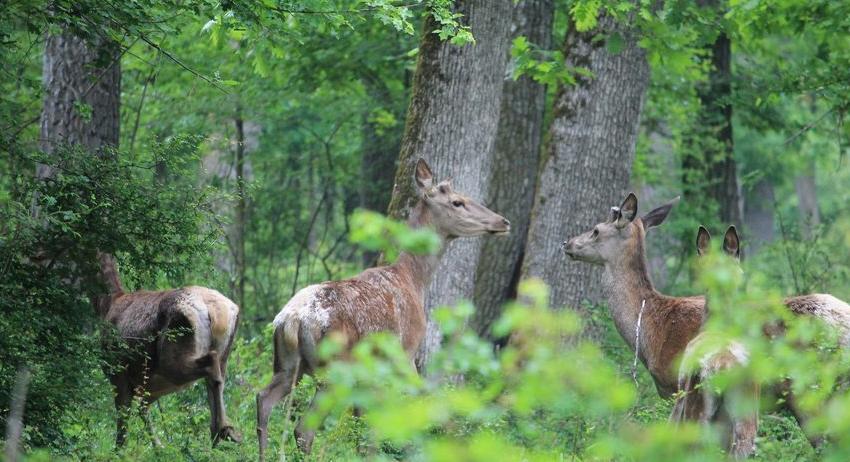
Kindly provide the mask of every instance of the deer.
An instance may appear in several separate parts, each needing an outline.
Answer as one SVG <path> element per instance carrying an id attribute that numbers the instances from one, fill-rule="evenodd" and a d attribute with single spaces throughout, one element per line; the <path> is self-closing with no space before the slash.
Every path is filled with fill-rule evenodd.
<path id="1" fill-rule="evenodd" d="M 195 286 L 167 290 L 126 292 L 121 281 L 115 257 L 111 254 L 98 252 L 99 277 L 108 292 L 94 297 L 94 303 L 98 316 L 114 329 L 114 335 L 106 331 L 102 339 L 107 350 L 114 347 L 114 336 L 127 346 L 105 370 L 115 390 L 115 405 L 117 412 L 116 446 L 121 447 L 125 444 L 127 428 L 126 419 L 135 396 L 140 399 L 140 413 L 153 444 L 161 447 L 149 415 L 149 406 L 162 396 L 187 388 L 199 379 L 205 379 L 211 417 L 210 434 L 214 446 L 223 440 L 241 442 L 242 436 L 228 421 L 223 398 L 227 360 L 231 350 L 239 322 L 239 306 L 216 290 Z"/>
<path id="2" fill-rule="evenodd" d="M 682 357 L 678 374 L 678 385 L 679 389 L 670 418 L 672 422 L 696 421 L 705 426 L 714 425 L 720 427 L 723 447 L 736 459 L 746 459 L 755 452 L 759 421 L 758 407 L 751 409 L 759 403 L 761 390 L 759 384 L 748 381 L 734 384 L 722 392 L 706 385 L 711 378 L 722 372 L 747 366 L 751 355 L 745 345 L 736 340 L 720 339 L 710 332 L 702 331 L 688 343 Z M 740 259 L 739 239 L 735 226 L 730 226 L 725 233 L 722 247 L 723 253 L 739 263 Z M 705 227 L 699 226 L 696 242 L 697 254 L 700 258 L 707 254 L 710 248 L 711 235 Z M 744 409 L 734 408 L 741 403 Z M 710 312 L 706 302 L 706 313 Z"/>
<path id="3" fill-rule="evenodd" d="M 707 335 L 703 333 L 691 342 L 686 350 L 679 376 L 680 383 L 684 392 L 674 407 L 674 413 L 685 413 L 692 403 L 688 402 L 690 393 L 694 391 L 699 382 L 721 370 L 744 366 L 747 362 L 747 353 L 740 343 L 733 341 L 726 347 L 704 355 L 699 361 L 700 368 L 696 375 L 685 367 L 686 363 L 691 362 L 700 342 L 705 340 L 700 337 Z M 796 316 L 812 316 L 822 321 L 839 335 L 838 346 L 846 349 L 850 344 L 850 305 L 829 294 L 816 293 L 806 295 L 788 296 L 783 301 L 784 306 Z M 807 426 L 811 416 L 801 408 L 792 388 L 792 379 L 789 378 L 769 389 L 770 393 L 782 398 L 779 402 L 781 407 L 790 411 L 814 448 L 820 447 L 825 439 L 824 435 L 811 432 Z M 725 233 L 722 247 L 723 253 L 740 264 L 740 240 L 735 226 L 730 226 Z M 750 414 L 738 417 L 744 423 L 755 422 L 742 428 L 753 434 L 741 433 L 737 435 L 743 447 L 751 443 L 757 431 L 757 415 Z M 697 254 L 702 258 L 707 252 L 711 238 L 708 230 L 701 226 L 697 238 Z M 786 327 L 783 322 L 772 322 L 762 326 L 763 333 L 769 338 L 775 338 L 784 334 Z M 724 396 L 717 394 L 710 390 L 702 390 L 703 400 L 707 405 L 724 402 Z M 710 409 L 705 409 L 701 421 L 711 420 Z M 750 394 L 756 385 L 742 384 L 750 387 Z M 733 421 L 726 424 L 738 425 L 742 423 Z M 741 393 L 740 388 L 733 393 Z M 805 344 L 799 348 L 808 348 Z"/>
<path id="4" fill-rule="evenodd" d="M 638 200 L 634 193 L 629 193 L 619 207 L 612 207 L 607 221 L 599 223 L 590 230 L 563 242 L 560 249 L 572 260 L 603 266 L 603 287 L 608 300 L 608 308 L 618 332 L 652 376 L 658 394 L 663 398 L 669 398 L 679 390 L 675 363 L 690 342 L 700 331 L 705 316 L 705 300 L 704 296 L 673 297 L 662 294 L 656 290 L 651 280 L 646 262 L 645 243 L 647 231 L 663 223 L 674 205 L 678 202 L 678 197 L 638 218 Z"/>
<path id="5" fill-rule="evenodd" d="M 411 228 L 431 228 L 441 239 L 440 251 L 435 255 L 418 255 L 402 252 L 394 264 L 367 269 L 351 279 L 324 282 L 303 288 L 292 297 L 274 318 L 273 344 L 274 348 L 273 375 L 269 384 L 257 394 L 257 430 L 260 460 L 264 459 L 268 443 L 268 420 L 273 407 L 293 390 L 304 375 L 313 375 L 322 365 L 317 354 L 317 345 L 330 335 L 341 335 L 344 340 L 342 358 L 358 342 L 370 333 L 387 332 L 397 335 L 415 370 L 413 359 L 425 335 L 426 321 L 424 293 L 447 245 L 456 238 L 509 234 L 510 221 L 452 188 L 451 181 L 436 182 L 430 167 L 421 157 L 414 168 L 414 180 L 418 197 L 407 222 Z M 306 428 L 302 418 L 295 427 L 296 444 L 301 452 L 310 454 L 316 430 Z"/>

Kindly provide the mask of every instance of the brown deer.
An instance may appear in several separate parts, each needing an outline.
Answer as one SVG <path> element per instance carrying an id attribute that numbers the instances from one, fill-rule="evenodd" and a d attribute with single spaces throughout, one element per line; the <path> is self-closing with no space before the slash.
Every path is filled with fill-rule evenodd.
<path id="1" fill-rule="evenodd" d="M 270 384 L 257 394 L 257 429 L 261 461 L 264 456 L 268 441 L 267 426 L 272 407 L 290 392 L 304 374 L 313 374 L 320 366 L 315 347 L 330 334 L 341 334 L 346 340 L 346 351 L 366 335 L 381 331 L 391 332 L 399 336 L 403 347 L 412 360 L 425 334 L 424 292 L 440 259 L 440 255 L 415 255 L 403 252 L 393 265 L 368 269 L 351 279 L 311 285 L 299 291 L 282 309 L 274 320 L 274 374 Z M 430 167 L 423 159 L 418 159 L 414 176 L 420 199 L 411 212 L 408 224 L 414 228 L 428 227 L 434 230 L 443 240 L 442 248 L 454 238 L 493 234 L 507 234 L 511 228 L 508 220 L 454 190 L 448 181 L 435 184 Z M 310 453 L 315 431 L 305 429 L 302 419 L 295 428 L 296 442 L 303 452 Z"/>
<path id="2" fill-rule="evenodd" d="M 127 350 L 118 355 L 118 364 L 112 364 L 107 372 L 116 392 L 115 405 L 118 412 L 116 445 L 123 446 L 126 436 L 126 416 L 135 395 L 141 399 L 141 414 L 154 444 L 159 446 L 148 412 L 150 404 L 162 396 L 186 388 L 198 379 L 205 379 L 211 416 L 210 432 L 214 445 L 223 439 L 237 442 L 241 441 L 241 436 L 229 423 L 226 416 L 223 395 L 226 364 L 238 326 L 239 306 L 215 290 L 195 286 L 159 291 L 141 291 L 126 293 L 122 285 L 114 256 L 106 253 L 98 253 L 101 281 L 108 289 L 108 294 L 96 297 L 95 303 L 99 316 L 114 327 L 117 335 L 127 345 Z M 108 334 L 104 336 L 108 347 L 110 343 Z"/>
<path id="3" fill-rule="evenodd" d="M 747 381 L 732 385 L 722 393 L 706 385 L 712 377 L 724 371 L 746 366 L 749 361 L 749 352 L 743 344 L 733 340 L 721 339 L 709 332 L 702 332 L 689 342 L 682 356 L 678 377 L 679 392 L 669 420 L 676 422 L 696 421 L 704 425 L 716 425 L 720 427 L 723 445 L 731 455 L 737 459 L 747 458 L 755 452 L 755 441 L 758 431 L 758 408 L 750 409 L 758 405 L 760 394 L 760 384 Z M 730 226 L 725 235 L 722 247 L 725 254 L 739 261 L 740 249 L 736 227 Z M 700 225 L 697 237 L 697 255 L 702 256 L 709 252 L 711 237 L 707 229 Z"/>
<path id="4" fill-rule="evenodd" d="M 572 259 L 604 266 L 603 283 L 608 299 L 608 307 L 612 315 L 617 330 L 651 374 L 660 397 L 671 397 L 679 388 L 674 363 L 681 355 L 687 345 L 699 332 L 703 322 L 705 310 L 705 300 L 703 296 L 685 297 L 672 297 L 659 293 L 652 284 L 647 267 L 645 252 L 645 238 L 647 230 L 662 223 L 678 199 L 654 209 L 642 217 L 638 217 L 638 199 L 633 193 L 629 193 L 620 207 L 612 207 L 609 219 L 596 225 L 589 231 L 562 243 L 562 249 Z"/>
<path id="5" fill-rule="evenodd" d="M 850 345 L 850 305 L 829 294 L 811 294 L 787 297 L 783 303 L 794 315 L 812 316 L 821 320 L 839 334 L 839 346 L 846 348 Z M 707 354 L 699 360 L 701 368 L 696 375 L 684 369 L 680 370 L 680 382 L 684 379 L 683 393 L 673 412 L 686 412 L 679 407 L 688 408 L 688 394 L 694 390 L 699 381 L 699 376 L 707 377 L 708 375 L 724 368 L 719 366 L 726 363 L 727 367 L 735 367 L 745 364 L 746 360 L 735 363 L 730 350 L 737 342 L 733 342 L 728 349 L 721 349 L 712 354 Z M 807 423 L 812 417 L 800 407 L 798 401 L 791 388 L 792 381 L 789 379 L 769 389 L 771 393 L 780 397 L 781 406 L 790 411 L 806 434 L 813 447 L 818 447 L 822 444 L 824 436 L 810 431 Z M 730 226 L 726 232 L 722 246 L 724 253 L 736 261 L 740 261 L 740 242 L 736 227 Z M 701 256 L 706 254 L 710 241 L 710 235 L 705 228 L 700 227 L 697 240 L 697 253 Z M 786 326 L 781 323 L 768 323 L 763 328 L 765 335 L 772 338 L 783 335 Z M 755 423 L 751 430 L 753 435 L 739 434 L 742 445 L 746 445 L 757 431 L 757 416 L 748 415 L 738 417 Z M 725 401 L 723 396 L 713 395 L 710 390 L 702 390 L 705 403 Z M 688 349 L 695 351 L 699 341 L 699 336 Z M 742 358 L 742 350 L 737 348 L 737 358 Z M 685 356 L 692 355 L 694 351 L 686 351 Z M 690 361 L 683 360 L 683 367 Z M 741 393 L 739 388 L 735 393 Z"/>

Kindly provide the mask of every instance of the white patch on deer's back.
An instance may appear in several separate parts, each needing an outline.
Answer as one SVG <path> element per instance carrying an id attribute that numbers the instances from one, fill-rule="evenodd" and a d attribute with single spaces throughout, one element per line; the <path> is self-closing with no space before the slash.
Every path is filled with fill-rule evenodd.
<path id="1" fill-rule="evenodd" d="M 222 351 L 229 346 L 229 343 L 233 333 L 235 331 L 239 308 L 235 303 L 216 290 L 204 287 L 195 286 L 185 288 L 186 291 L 191 293 L 195 296 L 201 298 L 207 310 L 207 314 L 210 323 L 211 339 L 211 347 Z"/>
<path id="2" fill-rule="evenodd" d="M 289 323 L 290 319 L 296 319 L 303 323 L 305 323 L 313 329 L 317 329 L 322 332 L 327 329 L 330 323 L 330 315 L 329 308 L 320 303 L 319 297 L 319 293 L 323 288 L 323 284 L 316 284 L 304 288 L 297 292 L 281 310 L 274 319 L 273 324 L 276 328 Z"/>

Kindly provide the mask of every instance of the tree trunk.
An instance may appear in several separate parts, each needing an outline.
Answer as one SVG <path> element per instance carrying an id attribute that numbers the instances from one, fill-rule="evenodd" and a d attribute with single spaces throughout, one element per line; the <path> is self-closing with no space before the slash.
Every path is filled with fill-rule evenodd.
<path id="1" fill-rule="evenodd" d="M 813 240 L 817 226 L 820 224 L 820 215 L 817 200 L 817 193 L 815 179 L 815 166 L 813 160 L 808 158 L 804 173 L 795 177 L 795 188 L 798 201 L 798 207 L 800 223 L 801 236 L 807 240 Z"/>
<path id="2" fill-rule="evenodd" d="M 100 153 L 105 146 L 117 147 L 119 142 L 120 110 L 120 49 L 114 42 L 101 41 L 95 45 L 88 44 L 81 38 L 66 33 L 58 35 L 47 35 L 43 60 L 43 77 L 45 96 L 41 120 L 40 148 L 48 153 L 53 153 L 59 145 L 79 145 L 94 153 Z M 47 165 L 38 165 L 37 178 L 45 178 L 54 174 Z"/>
<path id="3" fill-rule="evenodd" d="M 471 28 L 477 43 L 458 46 L 440 41 L 437 34 L 431 33 L 439 27 L 430 15 L 426 19 L 402 144 L 389 213 L 396 218 L 405 218 L 417 199 L 412 178 L 415 162 L 420 156 L 429 162 L 438 179 L 452 177 L 455 188 L 475 198 L 486 197 L 493 147 L 498 126 L 510 33 L 511 0 L 462 0 L 455 4 Z M 426 296 L 426 311 L 433 307 L 472 298 L 476 266 L 482 238 L 457 240 L 449 244 Z M 417 359 L 418 367 L 423 368 L 433 352 L 440 348 L 441 334 L 433 321 L 429 321 L 428 331 Z"/>
<path id="4" fill-rule="evenodd" d="M 246 214 L 247 210 L 244 167 L 245 169 L 245 140 L 244 123 L 241 112 L 239 107 L 235 121 L 237 139 L 235 153 L 235 167 L 237 195 L 237 199 L 234 228 L 234 259 L 236 274 L 235 293 L 240 309 L 245 310 L 245 291 L 246 259 L 245 248 Z"/>
<path id="5" fill-rule="evenodd" d="M 477 265 L 474 298 L 476 311 L 470 325 L 480 336 L 489 337 L 491 327 L 501 314 L 504 303 L 515 296 L 534 196 L 541 147 L 547 87 L 524 75 L 517 80 L 508 80 L 504 85 L 498 132 L 494 149 L 492 169 L 488 178 L 489 192 L 484 203 L 510 219 L 512 226 L 511 234 L 505 238 L 484 240 Z M 552 28 L 554 9 L 553 0 L 523 0 L 514 5 L 512 33 L 513 37 L 524 36 L 532 43 L 548 51 L 552 45 Z"/>
<path id="6" fill-rule="evenodd" d="M 731 93 L 731 43 L 725 32 L 720 32 L 709 50 L 711 58 L 711 69 L 706 83 L 698 86 L 697 92 L 701 102 L 701 108 L 693 130 L 693 137 L 689 151 L 685 156 L 683 165 L 686 173 L 684 193 L 686 199 L 693 203 L 704 203 L 706 197 L 713 199 L 718 205 L 718 217 L 723 223 L 741 226 L 743 222 L 743 209 L 741 187 L 737 173 L 737 166 L 734 158 L 733 145 Z M 702 0 L 699 6 L 718 8 L 717 0 Z"/>
<path id="7" fill-rule="evenodd" d="M 578 32 L 571 22 L 565 39 L 564 50 L 568 68 L 581 67 L 591 70 L 593 77 L 578 76 L 575 85 L 561 84 L 555 102 L 548 140 L 537 187 L 521 274 L 523 278 L 538 276 L 551 285 L 551 302 L 554 307 L 570 306 L 577 308 L 583 300 L 598 301 L 600 297 L 600 268 L 581 262 L 571 262 L 559 252 L 559 244 L 566 239 L 589 230 L 595 224 L 607 218 L 608 207 L 621 203 L 629 183 L 639 126 L 639 120 L 649 80 L 649 69 L 644 51 L 637 46 L 633 31 L 603 15 L 594 31 Z M 596 40 L 617 31 L 625 40 L 620 53 L 610 53 L 604 40 Z"/>
<path id="8" fill-rule="evenodd" d="M 746 207 L 745 219 L 746 229 L 750 232 L 746 240 L 748 244 L 747 249 L 749 255 L 755 255 L 761 247 L 774 241 L 775 237 L 774 212 L 775 197 L 773 183 L 767 178 L 761 178 L 754 186 L 745 203 Z"/>

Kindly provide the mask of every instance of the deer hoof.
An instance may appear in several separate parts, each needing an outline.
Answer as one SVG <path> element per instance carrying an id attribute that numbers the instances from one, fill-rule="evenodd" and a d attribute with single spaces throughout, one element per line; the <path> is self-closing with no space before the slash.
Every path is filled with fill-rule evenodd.
<path id="1" fill-rule="evenodd" d="M 242 443 L 242 434 L 229 425 L 222 428 L 215 436 L 213 440 L 213 444 L 214 446 L 221 441 L 228 441 L 236 443 Z"/>

